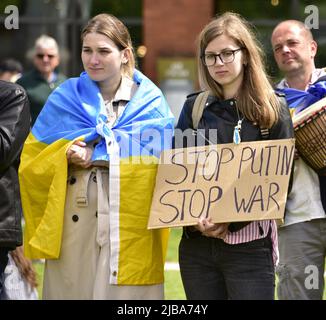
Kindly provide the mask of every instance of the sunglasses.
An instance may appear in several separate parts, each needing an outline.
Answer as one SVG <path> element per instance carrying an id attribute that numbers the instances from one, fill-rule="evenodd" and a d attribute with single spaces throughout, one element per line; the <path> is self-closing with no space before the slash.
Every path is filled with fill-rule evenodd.
<path id="1" fill-rule="evenodd" d="M 49 58 L 50 59 L 54 58 L 56 56 L 53 54 L 44 54 L 38 53 L 40 54 L 36 54 L 36 57 L 40 59 L 44 59 L 45 56 Z"/>

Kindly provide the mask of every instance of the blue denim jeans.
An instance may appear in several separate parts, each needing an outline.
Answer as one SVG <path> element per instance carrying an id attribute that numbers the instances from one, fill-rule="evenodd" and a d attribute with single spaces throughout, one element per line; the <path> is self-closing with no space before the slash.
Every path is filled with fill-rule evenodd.
<path id="1" fill-rule="evenodd" d="M 8 256 L 9 248 L 0 247 L 0 301 L 1 299 L 4 283 L 3 284 L 4 279 L 4 271 L 8 263 Z"/>
<path id="2" fill-rule="evenodd" d="M 193 233 L 190 237 L 184 231 L 179 247 L 179 260 L 181 275 L 187 299 L 194 300 L 224 300 L 228 299 L 243 300 L 256 300 L 254 299 L 270 300 L 274 300 L 275 278 L 275 273 L 272 255 L 272 247 L 269 234 L 266 238 L 256 240 L 246 243 L 231 245 L 224 242 L 223 240 L 201 236 L 198 232 Z"/>

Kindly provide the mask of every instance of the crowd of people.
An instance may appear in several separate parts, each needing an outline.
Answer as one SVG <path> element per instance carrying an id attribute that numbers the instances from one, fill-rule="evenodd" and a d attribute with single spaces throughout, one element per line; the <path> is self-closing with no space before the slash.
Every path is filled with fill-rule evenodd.
<path id="1" fill-rule="evenodd" d="M 173 138 L 174 118 L 161 90 L 137 68 L 132 43 L 128 29 L 119 19 L 109 14 L 99 14 L 88 21 L 81 34 L 81 58 L 84 70 L 79 77 L 68 79 L 58 71 L 60 55 L 56 39 L 42 34 L 35 42 L 33 50 L 33 70 L 24 73 L 21 63 L 11 58 L 0 63 L 0 145 L 3 152 L 0 158 L 0 217 L 0 299 L 37 299 L 35 271 L 31 259 L 45 259 L 42 299 L 105 299 L 164 300 L 164 263 L 169 234 L 167 229 L 148 229 L 147 225 L 160 153 L 165 150 L 173 148 L 176 142 Z M 326 177 L 312 169 L 296 151 L 286 203 L 284 222 L 280 227 L 272 220 L 214 223 L 210 216 L 198 219 L 197 225 L 184 227 L 179 246 L 179 266 L 186 297 L 191 300 L 260 299 L 271 300 L 275 299 L 275 273 L 279 278 L 277 293 L 281 300 L 304 299 L 319 300 L 323 298 L 326 249 Z M 284 78 L 278 83 L 272 83 L 266 69 L 264 51 L 251 24 L 239 14 L 227 12 L 214 18 L 201 30 L 197 40 L 197 62 L 200 90 L 187 97 L 175 128 L 182 131 L 202 129 L 207 135 L 212 129 L 217 132 L 213 142 L 210 136 L 195 141 L 199 147 L 200 142 L 219 144 L 295 138 L 291 117 L 301 112 L 300 107 L 293 107 L 293 89 L 307 92 L 316 84 L 326 82 L 326 68 L 316 68 L 315 61 L 318 46 L 309 29 L 301 21 L 287 20 L 276 25 L 271 35 L 271 42 L 276 63 Z M 10 292 L 5 269 L 13 265 L 18 269 L 18 278 L 26 283 L 24 296 Z M 310 287 L 306 285 L 307 266 L 316 266 L 318 285 Z M 197 98 L 203 91 L 207 93 L 205 105 L 198 119 L 193 119 Z M 182 148 L 193 147 L 182 140 Z M 24 223 L 24 246 L 22 239 L 22 223 Z"/>

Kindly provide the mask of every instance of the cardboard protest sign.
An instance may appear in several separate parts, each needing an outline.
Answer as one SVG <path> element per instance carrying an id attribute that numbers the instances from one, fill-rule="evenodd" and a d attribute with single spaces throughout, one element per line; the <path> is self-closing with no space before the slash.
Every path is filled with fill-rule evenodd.
<path id="1" fill-rule="evenodd" d="M 183 226 L 196 224 L 199 217 L 212 217 L 213 222 L 230 222 L 275 219 L 283 218 L 288 187 L 294 152 L 294 139 L 285 139 L 283 140 L 275 140 L 248 142 L 243 142 L 238 145 L 232 144 L 225 144 L 169 150 L 163 152 L 161 156 L 157 174 L 149 221 L 148 228 L 157 228 Z"/>

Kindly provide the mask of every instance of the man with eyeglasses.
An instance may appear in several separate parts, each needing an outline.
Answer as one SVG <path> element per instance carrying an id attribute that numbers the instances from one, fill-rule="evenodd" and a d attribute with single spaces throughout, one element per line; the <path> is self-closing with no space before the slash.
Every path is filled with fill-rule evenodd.
<path id="1" fill-rule="evenodd" d="M 36 39 L 33 51 L 33 61 L 34 69 L 23 75 L 17 82 L 19 84 L 24 87 L 27 92 L 30 103 L 32 125 L 33 125 L 38 115 L 42 109 L 50 93 L 61 83 L 67 78 L 63 75 L 55 71 L 59 65 L 60 61 L 58 45 L 55 39 L 46 35 L 42 35 Z"/>

